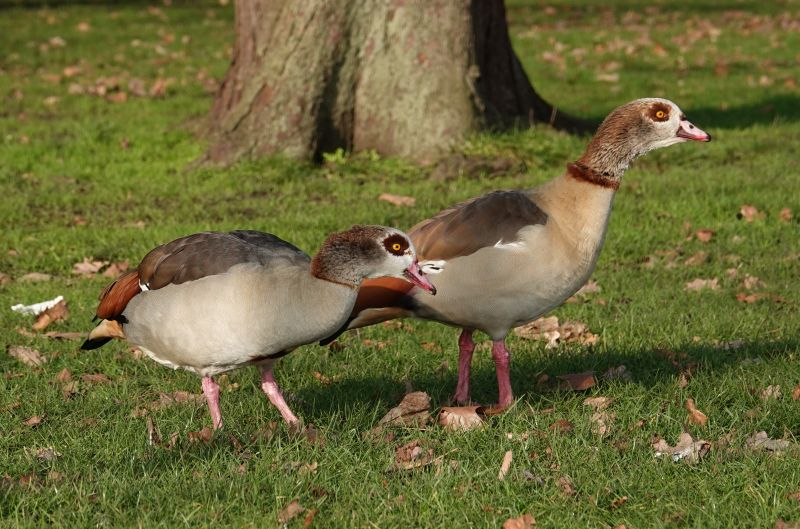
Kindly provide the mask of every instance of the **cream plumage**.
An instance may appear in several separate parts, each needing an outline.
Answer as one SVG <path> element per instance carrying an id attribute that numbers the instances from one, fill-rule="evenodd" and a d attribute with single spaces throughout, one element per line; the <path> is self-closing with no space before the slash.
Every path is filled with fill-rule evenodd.
<path id="1" fill-rule="evenodd" d="M 404 277 L 424 290 L 436 292 L 419 270 L 413 245 L 405 234 L 397 230 L 380 226 L 355 226 L 349 230 L 329 236 L 313 260 L 296 247 L 270 234 L 253 231 L 222 233 L 208 232 L 191 235 L 158 247 L 148 253 L 136 269 L 122 276 L 102 293 L 97 315 L 103 320 L 90 334 L 82 349 L 95 349 L 113 338 L 124 338 L 163 365 L 192 371 L 202 377 L 202 385 L 215 428 L 221 428 L 222 420 L 219 405 L 219 387 L 212 377 L 220 373 L 247 365 L 258 365 L 262 374 L 262 389 L 288 424 L 298 422 L 283 398 L 271 372 L 275 361 L 300 345 L 316 341 L 337 329 L 346 321 L 356 299 L 358 286 L 363 279 L 384 276 Z"/>
<path id="2" fill-rule="evenodd" d="M 437 321 L 463 329 L 459 341 L 459 369 L 455 400 L 462 403 L 470 400 L 470 367 L 474 346 L 472 335 L 475 329 L 487 333 L 493 340 L 492 352 L 498 380 L 500 406 L 508 406 L 513 400 L 509 371 L 510 356 L 505 346 L 505 337 L 511 329 L 535 319 L 559 305 L 581 287 L 593 271 L 603 244 L 614 197 L 623 174 L 633 160 L 651 150 L 690 140 L 710 141 L 710 136 L 688 121 L 676 104 L 664 99 L 649 98 L 633 101 L 614 110 L 603 122 L 580 159 L 569 164 L 564 175 L 531 190 L 497 191 L 466 201 L 414 226 L 408 233 L 417 248 L 422 269 L 429 272 L 439 294 L 434 298 L 421 296 L 418 289 L 403 280 L 382 279 L 364 282 L 349 322 L 339 332 L 394 318 L 409 316 Z"/>

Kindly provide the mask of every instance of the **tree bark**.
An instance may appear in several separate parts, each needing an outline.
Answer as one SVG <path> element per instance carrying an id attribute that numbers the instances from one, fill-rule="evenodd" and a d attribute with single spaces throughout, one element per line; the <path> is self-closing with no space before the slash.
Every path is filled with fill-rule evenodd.
<path id="1" fill-rule="evenodd" d="M 423 162 L 433 159 L 472 132 L 487 128 L 503 128 L 542 122 L 571 131 L 583 130 L 587 124 L 555 110 L 534 91 L 510 44 L 503 0 L 236 0 L 236 41 L 233 60 L 214 102 L 210 117 L 210 146 L 206 158 L 212 162 L 229 163 L 244 158 L 278 153 L 300 159 L 320 159 L 321 153 L 336 150 L 374 150 L 383 155 L 396 155 Z"/>

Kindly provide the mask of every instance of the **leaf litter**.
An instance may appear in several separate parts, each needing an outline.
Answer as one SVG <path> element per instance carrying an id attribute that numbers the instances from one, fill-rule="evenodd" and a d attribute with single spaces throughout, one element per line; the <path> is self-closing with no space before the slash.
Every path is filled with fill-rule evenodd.
<path id="1" fill-rule="evenodd" d="M 579 322 L 569 321 L 559 324 L 558 316 L 551 316 L 540 318 L 534 321 L 514 329 L 515 335 L 528 339 L 535 340 L 541 340 L 548 341 L 544 348 L 549 349 L 556 348 L 561 343 L 578 343 L 582 345 L 595 345 L 598 341 L 598 335 L 589 332 L 587 324 Z"/>
<path id="2" fill-rule="evenodd" d="M 664 439 L 658 438 L 652 443 L 656 457 L 666 456 L 670 456 L 672 460 L 676 462 L 681 461 L 691 464 L 699 462 L 711 450 L 711 443 L 704 440 L 696 440 L 687 432 L 682 432 L 679 437 L 678 443 L 674 446 L 670 446 Z"/>

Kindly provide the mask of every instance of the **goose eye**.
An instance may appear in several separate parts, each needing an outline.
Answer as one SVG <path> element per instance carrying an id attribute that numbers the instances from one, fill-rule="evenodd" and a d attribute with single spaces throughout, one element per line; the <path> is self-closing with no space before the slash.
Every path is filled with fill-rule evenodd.
<path id="1" fill-rule="evenodd" d="M 398 243 L 394 243 L 391 247 L 393 251 L 397 252 L 401 250 L 401 245 Z"/>
<path id="2" fill-rule="evenodd" d="M 664 111 L 660 110 L 655 113 L 656 118 L 661 119 L 663 119 L 665 116 L 666 115 Z"/>

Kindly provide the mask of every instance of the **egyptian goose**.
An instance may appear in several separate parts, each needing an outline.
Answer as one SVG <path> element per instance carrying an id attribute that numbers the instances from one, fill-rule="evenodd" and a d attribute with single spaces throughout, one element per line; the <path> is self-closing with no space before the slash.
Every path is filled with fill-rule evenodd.
<path id="1" fill-rule="evenodd" d="M 633 160 L 649 151 L 689 140 L 709 142 L 710 136 L 689 122 L 679 107 L 669 100 L 652 98 L 635 100 L 614 110 L 602 123 L 580 159 L 568 165 L 564 175 L 530 190 L 496 191 L 461 203 L 417 224 L 408 232 L 417 249 L 422 270 L 428 273 L 439 294 L 425 298 L 415 286 L 398 278 L 364 281 L 348 325 L 321 343 L 328 343 L 345 330 L 370 325 L 390 319 L 409 316 L 437 321 L 460 328 L 458 380 L 454 398 L 459 404 L 470 400 L 470 367 L 474 346 L 472 335 L 475 330 L 482 330 L 493 339 L 492 351 L 499 388 L 499 407 L 506 407 L 514 401 L 509 374 L 510 355 L 504 343 L 510 329 L 534 320 L 562 303 L 585 283 L 595 267 L 605 236 L 614 197 L 623 174 Z"/>
<path id="2" fill-rule="evenodd" d="M 298 420 L 288 407 L 275 381 L 272 370 L 275 361 L 300 345 L 317 341 L 339 328 L 347 319 L 355 302 L 359 285 L 363 279 L 383 276 L 404 277 L 422 290 L 435 293 L 435 289 L 420 271 L 413 245 L 405 234 L 395 229 L 378 226 L 354 226 L 349 230 L 330 235 L 313 259 L 293 245 L 271 234 L 254 231 L 236 231 L 228 233 L 205 232 L 184 237 L 158 247 L 148 253 L 136 269 L 125 274 L 103 291 L 96 314 L 103 321 L 91 332 L 81 349 L 94 349 L 114 338 L 124 338 L 161 364 L 194 372 L 202 377 L 202 385 L 215 430 L 223 426 L 219 405 L 219 387 L 212 376 L 247 365 L 256 365 L 261 369 L 262 389 L 289 425 L 297 424 Z"/>

